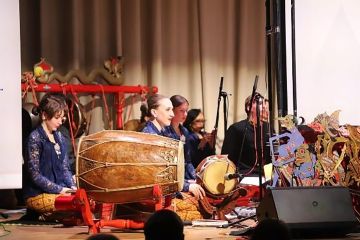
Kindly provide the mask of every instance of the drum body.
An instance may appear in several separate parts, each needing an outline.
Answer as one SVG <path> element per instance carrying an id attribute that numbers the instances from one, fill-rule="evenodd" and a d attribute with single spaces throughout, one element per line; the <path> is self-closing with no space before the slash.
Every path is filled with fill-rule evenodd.
<path id="1" fill-rule="evenodd" d="M 164 195 L 174 193 L 182 189 L 184 180 L 184 161 L 183 144 L 179 141 L 161 136 L 143 133 L 117 130 L 105 130 L 97 133 L 82 137 L 78 145 L 77 164 L 77 179 L 78 187 L 86 190 L 88 196 L 99 202 L 118 203 L 138 202 L 142 200 L 153 198 L 153 187 L 157 184 L 161 186 Z"/>
<path id="2" fill-rule="evenodd" d="M 237 179 L 226 180 L 225 177 L 226 174 L 232 174 L 236 172 L 236 167 L 233 162 L 228 159 L 226 155 L 213 155 L 204 159 L 198 166 L 196 170 L 197 174 L 197 182 L 202 185 L 207 192 L 211 195 L 217 197 L 215 196 L 221 197 L 231 192 L 235 188 L 238 183 Z"/>

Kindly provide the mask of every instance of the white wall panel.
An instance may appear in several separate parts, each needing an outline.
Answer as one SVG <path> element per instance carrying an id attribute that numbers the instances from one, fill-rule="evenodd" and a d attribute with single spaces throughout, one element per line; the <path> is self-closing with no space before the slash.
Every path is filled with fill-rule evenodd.
<path id="1" fill-rule="evenodd" d="M 338 109 L 342 110 L 340 114 L 340 124 L 348 123 L 354 125 L 360 125 L 360 103 L 358 99 L 360 93 L 360 1 L 354 0 L 295 0 L 296 58 L 297 86 L 297 95 L 298 115 L 305 117 L 307 123 L 311 122 L 317 114 L 325 112 L 329 114 Z M 291 75 L 291 47 L 290 0 L 288 0 L 286 5 L 287 13 L 287 49 L 288 81 L 291 87 L 292 76 Z M 291 89 L 289 89 L 289 112 L 292 113 L 292 102 Z"/>
<path id="2" fill-rule="evenodd" d="M 22 161 L 22 145 L 21 112 L 21 92 L 20 88 L 21 80 L 21 66 L 20 43 L 20 28 L 19 5 L 18 0 L 1 0 L 0 15 L 0 64 L 1 68 L 0 81 L 0 165 L 0 189 L 21 188 L 22 170 L 21 171 Z"/>

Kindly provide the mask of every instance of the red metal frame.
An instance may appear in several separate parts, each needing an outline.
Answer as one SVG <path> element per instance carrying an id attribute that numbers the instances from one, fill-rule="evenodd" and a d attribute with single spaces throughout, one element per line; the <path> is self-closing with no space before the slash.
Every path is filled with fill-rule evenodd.
<path id="1" fill-rule="evenodd" d="M 83 93 L 110 93 L 115 94 L 117 101 L 116 107 L 117 111 L 117 129 L 122 129 L 123 126 L 122 117 L 124 105 L 124 101 L 125 93 L 132 93 L 145 94 L 149 92 L 155 93 L 159 92 L 157 87 L 137 86 L 115 86 L 109 85 L 91 84 L 87 85 L 79 84 L 36 84 L 33 88 L 34 91 L 39 92 L 60 92 Z M 28 91 L 28 85 L 22 82 L 21 87 L 22 91 Z"/>
<path id="2" fill-rule="evenodd" d="M 85 189 L 78 189 L 74 194 L 67 196 L 60 196 L 55 199 L 55 207 L 57 211 L 68 211 L 81 212 L 82 222 L 89 227 L 89 233 L 99 233 L 101 229 L 106 226 L 110 227 L 114 227 L 120 229 L 143 229 L 144 225 L 144 221 L 137 221 L 129 219 L 112 219 L 106 220 L 102 219 L 98 220 L 94 220 L 93 217 L 92 207 L 86 193 Z M 167 195 L 168 196 L 163 196 L 161 187 L 158 185 L 153 186 L 153 195 L 152 200 L 146 203 L 155 206 L 155 211 L 165 208 L 169 207 L 171 203 L 171 197 Z"/>

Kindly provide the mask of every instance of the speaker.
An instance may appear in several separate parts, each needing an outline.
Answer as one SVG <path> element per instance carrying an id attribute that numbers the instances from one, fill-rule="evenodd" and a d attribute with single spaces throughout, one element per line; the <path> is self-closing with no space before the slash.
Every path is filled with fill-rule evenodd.
<path id="1" fill-rule="evenodd" d="M 330 235 L 332 234 L 341 235 L 348 233 L 357 226 L 357 220 L 354 214 L 350 193 L 348 188 L 342 187 L 294 187 L 290 188 L 274 188 L 269 190 L 260 203 L 257 209 L 257 217 L 259 221 L 268 218 L 278 219 L 284 221 L 293 233 L 298 233 L 305 235 L 323 234 Z"/>

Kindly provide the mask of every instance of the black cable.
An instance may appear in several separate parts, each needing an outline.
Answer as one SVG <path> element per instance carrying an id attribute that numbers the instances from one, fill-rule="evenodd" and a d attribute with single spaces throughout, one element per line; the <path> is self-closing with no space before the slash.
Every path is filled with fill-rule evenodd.
<path id="1" fill-rule="evenodd" d="M 252 215 L 251 215 L 247 217 L 245 217 L 233 222 L 219 226 L 218 228 L 226 228 L 233 225 L 240 223 L 246 220 L 251 219 L 257 216 L 256 215 L 256 214 Z M 240 216 L 236 217 L 239 218 L 239 217 Z"/>

